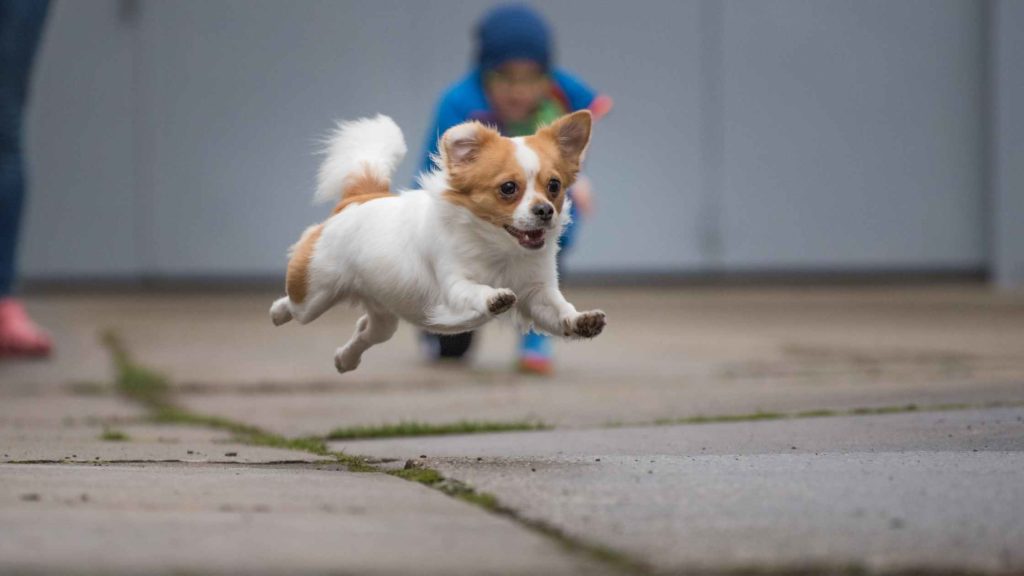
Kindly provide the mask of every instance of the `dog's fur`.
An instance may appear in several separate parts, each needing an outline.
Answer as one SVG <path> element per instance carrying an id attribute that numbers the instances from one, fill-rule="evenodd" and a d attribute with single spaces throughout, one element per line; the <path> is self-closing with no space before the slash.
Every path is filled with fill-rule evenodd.
<path id="1" fill-rule="evenodd" d="M 340 199 L 331 218 L 307 229 L 292 250 L 287 272 L 286 296 L 274 302 L 269 313 L 276 326 L 294 319 L 305 325 L 338 302 L 362 305 L 366 313 L 358 320 L 354 336 L 334 354 L 339 373 L 356 369 L 365 350 L 391 338 L 400 318 L 434 333 L 451 334 L 473 330 L 499 315 L 507 315 L 524 331 L 530 328 L 569 338 L 590 338 L 598 335 L 606 324 L 603 311 L 578 312 L 559 291 L 556 266 L 557 240 L 568 218 L 570 204 L 564 193 L 575 180 L 590 137 L 592 115 L 585 111 L 567 115 L 528 138 L 507 138 L 476 121 L 453 126 L 441 137 L 434 170 L 420 177 L 421 190 L 390 193 L 390 177 L 407 150 L 401 130 L 385 115 L 340 124 L 329 140 L 327 154 L 319 174 L 317 200 Z"/>

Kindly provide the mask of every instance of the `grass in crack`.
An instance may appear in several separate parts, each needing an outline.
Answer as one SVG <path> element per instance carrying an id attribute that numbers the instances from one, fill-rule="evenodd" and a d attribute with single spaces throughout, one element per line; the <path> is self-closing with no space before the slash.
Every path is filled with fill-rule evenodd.
<path id="1" fill-rule="evenodd" d="M 327 440 L 350 440 L 399 437 L 432 436 L 499 432 L 547 430 L 551 427 L 539 422 L 526 421 L 496 422 L 492 421 L 459 421 L 449 423 L 435 424 L 416 422 L 401 422 L 396 424 L 373 426 L 357 426 L 333 429 L 327 436 Z"/>
<path id="2" fill-rule="evenodd" d="M 655 425 L 694 424 L 724 423 L 754 421 L 778 420 L 792 417 L 785 414 L 770 412 L 755 412 L 757 413 L 725 415 L 705 416 L 701 415 L 689 417 L 673 419 L 660 419 L 655 421 Z"/>
<path id="3" fill-rule="evenodd" d="M 417 466 L 398 470 L 391 470 L 386 473 L 406 480 L 420 483 L 453 497 L 495 512 L 511 512 L 502 507 L 494 495 L 478 491 L 462 482 L 444 477 L 440 472 L 431 468 Z"/>
<path id="4" fill-rule="evenodd" d="M 650 574 L 654 570 L 648 565 L 602 545 L 585 542 L 570 536 L 561 530 L 544 522 L 525 517 L 515 510 L 504 505 L 492 494 L 477 490 L 463 482 L 445 477 L 435 469 L 413 465 L 404 469 L 387 471 L 388 474 L 410 481 L 418 482 L 452 497 L 482 508 L 495 514 L 509 518 L 518 523 L 553 540 L 570 551 L 587 555 L 604 563 L 613 565 L 627 573 L 636 574 Z"/>
<path id="5" fill-rule="evenodd" d="M 350 471 L 357 472 L 378 471 L 375 467 L 367 464 L 364 458 L 330 450 L 323 438 L 309 436 L 292 438 L 266 431 L 261 428 L 218 416 L 213 416 L 194 413 L 178 407 L 166 406 L 155 411 L 153 421 L 160 423 L 204 427 L 231 433 L 235 441 L 249 445 L 300 451 L 322 456 L 330 457 L 346 465 Z"/>
<path id="6" fill-rule="evenodd" d="M 825 409 L 819 409 L 817 410 L 811 410 L 797 413 L 795 416 L 797 418 L 806 418 L 829 417 L 839 415 L 839 413 L 833 410 Z"/>
<path id="7" fill-rule="evenodd" d="M 851 415 L 877 415 L 892 414 L 910 412 L 914 412 L 919 410 L 918 406 L 914 404 L 910 404 L 902 406 L 893 406 L 873 407 L 857 408 L 853 409 L 848 412 Z"/>
<path id="8" fill-rule="evenodd" d="M 873 407 L 862 407 L 844 410 L 821 409 L 790 413 L 759 412 L 744 414 L 737 414 L 706 416 L 698 416 L 679 418 L 668 418 L 658 419 L 653 422 L 654 426 L 671 425 L 721 423 L 778 420 L 844 416 L 863 416 L 901 414 L 919 412 L 937 412 L 965 410 L 983 408 L 992 408 L 1020 406 L 1024 404 L 1019 402 L 990 402 L 992 403 L 974 405 L 965 403 L 957 403 L 920 406 L 913 404 Z"/>
<path id="9" fill-rule="evenodd" d="M 99 437 L 99 440 L 113 442 L 122 442 L 129 441 L 130 439 L 129 435 L 122 431 L 110 428 L 105 428 Z"/>
<path id="10" fill-rule="evenodd" d="M 101 340 L 110 353 L 115 366 L 116 372 L 115 388 L 118 393 L 142 405 L 151 411 L 172 406 L 170 385 L 166 376 L 136 363 L 131 356 L 118 335 L 112 329 L 102 332 Z"/>

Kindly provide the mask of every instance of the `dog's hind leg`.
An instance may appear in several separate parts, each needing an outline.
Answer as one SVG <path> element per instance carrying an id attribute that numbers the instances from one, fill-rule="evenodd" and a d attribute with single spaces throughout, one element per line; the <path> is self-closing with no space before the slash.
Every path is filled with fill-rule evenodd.
<path id="1" fill-rule="evenodd" d="M 355 333 L 345 346 L 337 349 L 335 356 L 335 366 L 339 373 L 343 373 L 353 370 L 358 367 L 363 353 L 373 345 L 382 343 L 390 339 L 397 329 L 399 319 L 395 315 L 384 312 L 369 311 L 358 320 Z"/>
<path id="2" fill-rule="evenodd" d="M 301 303 L 296 303 L 288 297 L 281 297 L 273 303 L 270 309 L 270 316 L 275 326 L 280 326 L 294 319 L 301 324 L 306 324 L 315 320 L 333 305 L 338 299 L 331 294 L 327 293 L 318 293 L 311 296 Z"/>
<path id="3" fill-rule="evenodd" d="M 270 316 L 274 325 L 276 326 L 280 326 L 292 320 L 293 316 L 289 304 L 289 299 L 287 296 L 278 299 L 273 303 L 270 309 Z"/>

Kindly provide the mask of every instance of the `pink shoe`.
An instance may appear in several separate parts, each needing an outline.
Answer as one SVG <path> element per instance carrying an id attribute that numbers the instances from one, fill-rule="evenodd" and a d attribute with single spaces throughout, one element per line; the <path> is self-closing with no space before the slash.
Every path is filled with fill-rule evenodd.
<path id="1" fill-rule="evenodd" d="M 52 350 L 52 343 L 50 337 L 30 319 L 23 306 L 18 300 L 9 297 L 0 299 L 0 358 L 7 357 L 44 357 L 49 356 Z"/>

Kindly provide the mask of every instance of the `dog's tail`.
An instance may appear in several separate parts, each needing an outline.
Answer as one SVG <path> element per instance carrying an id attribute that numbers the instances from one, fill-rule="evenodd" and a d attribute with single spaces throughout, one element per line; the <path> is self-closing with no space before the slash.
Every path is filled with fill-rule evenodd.
<path id="1" fill-rule="evenodd" d="M 349 122 L 341 122 L 325 142 L 325 159 L 320 167 L 315 198 L 316 202 L 339 201 L 334 211 L 338 212 L 350 203 L 361 202 L 382 196 L 390 195 L 390 178 L 407 151 L 403 135 L 400 129 L 390 117 L 378 114 L 375 118 L 365 118 Z"/>

